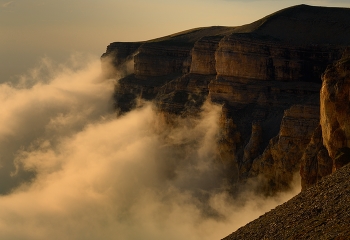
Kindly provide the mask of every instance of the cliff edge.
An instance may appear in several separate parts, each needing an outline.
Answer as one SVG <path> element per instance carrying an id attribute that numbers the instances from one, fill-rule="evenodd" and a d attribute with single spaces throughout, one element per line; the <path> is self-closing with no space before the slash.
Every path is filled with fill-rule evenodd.
<path id="1" fill-rule="evenodd" d="M 128 43 L 111 43 L 102 57 L 105 67 L 112 75 L 116 72 L 107 67 L 109 62 L 117 72 L 125 75 L 116 85 L 114 98 L 116 107 L 121 115 L 135 107 L 139 98 L 153 101 L 164 117 L 170 121 L 174 115 L 180 116 L 197 115 L 203 102 L 207 99 L 222 106 L 220 121 L 220 139 L 218 143 L 218 162 L 225 170 L 226 177 L 231 186 L 243 184 L 248 178 L 259 178 L 259 190 L 267 194 L 288 189 L 295 173 L 301 171 L 304 190 L 332 171 L 328 167 L 336 168 L 337 164 L 332 162 L 336 154 L 331 146 L 327 142 L 327 134 L 339 136 L 340 142 L 336 147 L 345 146 L 343 142 L 348 138 L 348 129 L 343 127 L 344 120 L 320 112 L 320 91 L 322 85 L 321 77 L 328 66 L 339 60 L 350 41 L 350 9 L 317 7 L 298 5 L 277 12 L 250 24 L 236 27 L 223 27 L 217 26 L 193 29 L 149 41 Z M 341 110 L 332 101 L 333 91 L 339 91 L 340 84 L 329 83 L 330 89 L 322 88 L 332 103 L 325 103 L 321 94 L 321 109 L 337 109 L 340 115 L 348 110 Z M 328 76 L 335 75 L 334 70 L 327 70 L 323 77 L 323 83 L 328 82 Z M 327 131 L 322 121 L 333 122 L 332 130 Z M 315 155 L 320 160 L 315 164 Z M 314 169 L 316 165 L 320 167 L 320 171 Z M 318 175 L 314 180 L 315 170 Z M 345 75 L 339 71 L 339 76 Z"/>

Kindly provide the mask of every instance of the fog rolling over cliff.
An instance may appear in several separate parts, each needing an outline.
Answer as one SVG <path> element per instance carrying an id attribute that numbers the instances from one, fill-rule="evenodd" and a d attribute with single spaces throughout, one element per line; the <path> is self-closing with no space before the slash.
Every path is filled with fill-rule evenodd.
<path id="1" fill-rule="evenodd" d="M 127 114 L 117 117 L 112 107 L 112 101 L 115 79 L 103 79 L 99 59 L 74 56 L 66 63 L 61 65 L 44 58 L 41 65 L 25 74 L 15 83 L 0 84 L 0 94 L 3 112 L 0 117 L 1 178 L 0 187 L 0 239 L 175 239 L 219 239 L 294 195 L 296 192 L 273 198 L 259 198 L 248 190 L 233 199 L 225 191 L 220 168 L 214 164 L 218 131 L 219 106 L 206 102 L 196 118 L 177 118 L 171 127 L 163 122 L 160 113 L 156 111 L 152 103 L 144 102 Z"/>
<path id="2" fill-rule="evenodd" d="M 115 106 L 122 112 L 126 112 L 135 107 L 140 99 L 154 101 L 159 111 L 163 113 L 165 119 L 171 120 L 174 116 L 197 116 L 201 106 L 207 99 L 221 106 L 219 123 L 220 139 L 217 143 L 219 158 L 224 169 L 224 173 L 231 186 L 240 186 L 251 179 L 260 178 L 258 189 L 265 194 L 270 195 L 290 189 L 294 174 L 300 172 L 303 188 L 308 188 L 337 168 L 327 150 L 322 147 L 302 158 L 304 153 L 313 136 L 320 136 L 320 101 L 321 77 L 328 66 L 341 58 L 350 41 L 350 8 L 333 8 L 298 5 L 280 10 L 252 23 L 236 27 L 225 27 L 217 26 L 196 28 L 160 38 L 142 42 L 114 42 L 108 45 L 102 59 L 110 56 L 115 69 L 125 70 L 129 59 L 134 59 L 134 73 L 121 79 L 115 90 L 114 98 L 116 102 Z M 316 164 L 317 155 L 320 151 L 319 159 Z M 341 147 L 347 146 L 341 141 Z"/>
<path id="3" fill-rule="evenodd" d="M 346 156 L 338 154 L 349 150 L 348 101 L 348 50 L 350 39 L 350 8 L 332 8 L 297 5 L 274 13 L 252 23 L 238 27 L 223 27 L 217 26 L 192 29 L 160 38 L 142 42 L 116 42 L 109 44 L 101 60 L 110 59 L 115 71 L 126 71 L 131 68 L 134 72 L 119 80 L 113 96 L 115 108 L 122 114 L 126 114 L 139 105 L 140 101 L 153 101 L 160 116 L 172 126 L 177 126 L 175 118 L 191 119 L 203 115 L 202 106 L 210 102 L 218 105 L 218 138 L 212 138 L 217 149 L 214 155 L 214 169 L 219 168 L 221 178 L 216 180 L 222 190 L 227 189 L 234 196 L 240 188 L 253 180 L 255 189 L 260 193 L 269 196 L 292 188 L 294 175 L 300 175 L 303 190 L 310 188 L 328 175 L 342 167 L 349 161 Z M 267 220 L 267 229 L 271 228 L 283 236 L 285 229 L 275 229 Z M 238 199 L 221 192 L 236 205 Z M 346 227 L 347 221 L 343 217 L 341 225 Z M 315 232 L 317 237 L 327 233 Z M 296 210 L 303 215 L 303 207 Z M 218 212 L 209 207 L 212 211 L 214 217 Z M 134 61 L 134 65 L 129 65 L 130 60 Z M 251 237 L 258 236 L 253 231 Z M 110 75 L 119 75 L 110 71 Z M 337 202 L 327 201 L 331 205 Z M 225 184 L 221 185 L 222 178 Z M 342 200 L 346 207 L 347 202 Z M 231 217 L 237 215 L 230 213 Z"/>
<path id="4" fill-rule="evenodd" d="M 0 239 L 188 239 L 193 240 L 220 239 L 279 204 L 289 199 L 300 191 L 300 173 L 303 189 L 309 188 L 344 165 L 347 160 L 333 158 L 339 148 L 350 147 L 347 108 L 339 108 L 338 100 L 348 107 L 347 75 L 349 56 L 344 52 L 350 40 L 350 9 L 314 7 L 299 5 L 282 10 L 250 24 L 239 27 L 211 27 L 197 28 L 145 42 L 111 42 L 102 58 L 75 54 L 65 63 L 56 63 L 45 57 L 37 68 L 30 70 L 15 81 L 0 84 L 0 97 L 3 111 L 0 117 Z M 326 67 L 339 59 L 343 54 L 343 59 L 331 68 Z M 323 93 L 320 98 L 321 76 L 323 76 Z M 327 129 L 328 122 L 334 123 Z M 324 32 L 330 33 L 322 38 Z"/>

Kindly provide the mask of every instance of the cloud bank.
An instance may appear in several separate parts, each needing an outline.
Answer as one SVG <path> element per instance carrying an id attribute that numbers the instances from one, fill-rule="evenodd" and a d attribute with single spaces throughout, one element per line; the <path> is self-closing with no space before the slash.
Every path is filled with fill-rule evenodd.
<path id="1" fill-rule="evenodd" d="M 218 127 L 219 107 L 209 103 L 204 104 L 201 116 L 197 118 L 179 119 L 176 126 L 169 126 L 161 121 L 153 105 L 149 103 L 119 118 L 113 113 L 111 98 L 115 81 L 101 77 L 99 61 L 86 61 L 75 57 L 66 65 L 57 65 L 44 58 L 42 65 L 23 76 L 15 83 L 0 84 L 0 99 L 2 103 L 2 113 L 0 117 L 1 191 L 0 202 L 0 239 L 7 239 L 151 239 L 219 239 L 294 195 L 295 192 L 273 198 L 260 198 L 248 192 L 233 200 L 223 189 L 220 169 L 215 162 L 215 155 Z"/>

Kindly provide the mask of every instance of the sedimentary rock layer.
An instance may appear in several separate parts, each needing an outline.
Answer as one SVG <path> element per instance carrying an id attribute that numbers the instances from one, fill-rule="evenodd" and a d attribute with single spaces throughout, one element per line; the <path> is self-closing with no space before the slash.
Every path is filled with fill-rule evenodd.
<path id="1" fill-rule="evenodd" d="M 219 42 L 224 37 L 220 35 L 218 36 L 214 36 L 204 37 L 197 41 L 194 46 L 192 50 L 192 54 L 191 67 L 190 69 L 191 73 L 203 74 L 204 75 L 211 74 L 215 74 L 216 76 L 216 62 L 215 55 L 217 48 L 218 50 Z"/>
<path id="2" fill-rule="evenodd" d="M 251 34 L 232 34 L 222 39 L 216 52 L 216 71 L 218 75 L 264 80 L 291 81 L 319 82 L 321 75 L 328 64 L 332 63 L 336 59 L 340 57 L 341 51 L 338 47 L 322 46 L 302 46 L 285 44 L 278 41 L 269 40 L 269 41 Z"/>
<path id="3" fill-rule="evenodd" d="M 348 109 L 339 107 L 348 103 L 348 92 L 342 87 L 347 87 L 346 60 L 328 70 L 324 76 L 321 114 L 322 118 L 319 130 L 315 130 L 319 125 L 319 93 L 321 86 L 321 76 L 328 65 L 339 59 L 350 40 L 350 9 L 313 7 L 304 5 L 300 5 L 279 11 L 255 22 L 238 27 L 212 27 L 195 29 L 153 40 L 137 43 L 114 43 L 109 45 L 104 57 L 111 56 L 113 65 L 117 70 L 124 69 L 126 61 L 132 61 L 133 65 L 132 74 L 120 80 L 115 90 L 115 105 L 122 113 L 135 107 L 139 99 L 151 100 L 155 102 L 162 114 L 170 119 L 172 114 L 184 116 L 197 114 L 202 103 L 208 98 L 213 102 L 222 105 L 220 140 L 218 144 L 218 158 L 225 167 L 230 183 L 244 181 L 248 178 L 259 176 L 263 178 L 261 189 L 276 191 L 287 188 L 293 176 L 302 163 L 301 175 L 304 186 L 310 186 L 329 173 L 327 158 L 328 151 L 331 158 L 335 159 L 339 148 L 349 146 L 349 130 L 346 124 Z M 341 164 L 332 159 L 334 169 Z M 325 134 L 320 138 L 317 131 L 321 131 Z M 322 167 L 317 170 L 313 169 L 312 165 Z M 320 170 L 323 166 L 328 169 Z"/>
<path id="4" fill-rule="evenodd" d="M 143 77 L 147 77 L 162 76 L 175 73 L 185 73 L 189 72 L 189 64 L 185 64 L 190 61 L 190 52 L 193 46 L 189 45 L 182 46 L 184 45 L 178 44 L 179 45 L 168 43 L 169 44 L 163 43 L 164 44 L 156 43 L 146 43 L 141 46 L 138 50 L 138 54 L 134 58 L 134 71 L 136 76 Z"/>

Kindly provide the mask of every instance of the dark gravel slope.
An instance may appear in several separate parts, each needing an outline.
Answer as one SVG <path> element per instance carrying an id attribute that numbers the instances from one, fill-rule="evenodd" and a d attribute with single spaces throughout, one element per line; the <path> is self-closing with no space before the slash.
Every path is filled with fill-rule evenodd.
<path id="1" fill-rule="evenodd" d="M 341 240 L 346 239 L 350 239 L 350 163 L 323 180 L 315 186 L 299 194 L 287 202 L 279 206 L 255 220 L 223 239 L 225 240 L 242 239 L 301 239 L 336 239 Z"/>

